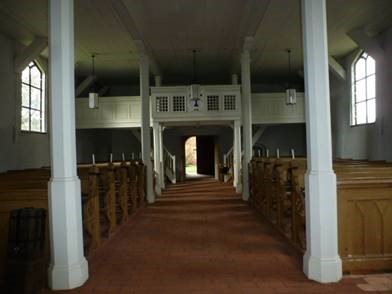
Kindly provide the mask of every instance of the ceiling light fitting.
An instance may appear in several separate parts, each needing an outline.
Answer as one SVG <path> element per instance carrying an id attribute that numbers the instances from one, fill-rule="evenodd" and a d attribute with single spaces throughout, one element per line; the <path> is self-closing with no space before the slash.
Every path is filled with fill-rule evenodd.
<path id="1" fill-rule="evenodd" d="M 96 85 L 95 81 L 94 81 L 89 93 L 89 107 L 90 109 L 94 109 L 98 108 L 99 104 L 99 96 L 96 90 Z M 95 56 L 94 54 L 90 57 L 92 57 L 92 76 L 95 80 Z"/>
<path id="2" fill-rule="evenodd" d="M 288 86 L 286 90 L 286 105 L 295 105 L 296 103 L 296 89 L 291 87 L 290 88 L 290 83 L 288 83 Z M 290 79 L 291 71 L 291 49 L 287 49 L 288 59 L 288 79 Z"/>

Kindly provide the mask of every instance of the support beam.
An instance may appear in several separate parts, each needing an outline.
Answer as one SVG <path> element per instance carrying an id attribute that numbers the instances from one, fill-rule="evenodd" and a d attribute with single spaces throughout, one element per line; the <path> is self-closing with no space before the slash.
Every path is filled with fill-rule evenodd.
<path id="1" fill-rule="evenodd" d="M 329 63 L 329 69 L 335 76 L 344 81 L 346 80 L 346 71 L 341 64 L 337 62 L 335 58 L 331 56 L 330 55 L 328 59 Z"/>
<path id="2" fill-rule="evenodd" d="M 77 97 L 83 93 L 81 92 L 83 92 L 89 88 L 96 80 L 96 76 L 94 75 L 89 75 L 80 83 L 76 89 L 75 94 L 76 98 Z"/>
<path id="3" fill-rule="evenodd" d="M 162 125 L 159 125 L 159 135 L 160 159 L 160 181 L 161 189 L 164 189 L 165 187 L 165 170 L 163 158 L 163 133 L 164 129 Z"/>
<path id="4" fill-rule="evenodd" d="M 255 134 L 253 135 L 252 140 L 252 146 L 254 146 L 259 139 L 260 139 L 267 127 L 265 126 L 259 126 L 259 127 Z"/>
<path id="5" fill-rule="evenodd" d="M 155 197 L 153 185 L 153 172 L 151 158 L 151 149 L 150 126 L 150 98 L 149 63 L 149 59 L 147 55 L 141 54 L 139 62 L 140 66 L 140 86 L 141 108 L 141 137 L 142 159 L 146 167 L 146 188 L 147 200 L 150 204 L 155 202 Z"/>
<path id="6" fill-rule="evenodd" d="M 363 29 L 355 29 L 347 33 L 347 34 L 358 46 L 364 50 L 374 58 L 378 59 L 382 59 L 384 56 L 385 52 L 384 50 L 379 43 L 375 38 L 372 38 L 365 33 Z"/>
<path id="7" fill-rule="evenodd" d="M 155 122 L 153 124 L 153 137 L 154 165 L 154 170 L 157 176 L 155 186 L 155 191 L 157 195 L 161 195 L 161 185 L 160 181 L 161 177 L 160 158 L 160 151 L 161 149 L 159 145 L 159 132 L 160 128 L 159 123 Z"/>
<path id="8" fill-rule="evenodd" d="M 21 72 L 27 67 L 30 62 L 36 59 L 40 56 L 41 52 L 45 50 L 48 46 L 48 42 L 47 38 L 44 38 L 36 37 L 29 46 L 26 47 L 21 53 L 22 54 L 17 55 L 14 60 L 15 70 L 17 72 Z"/>
<path id="9" fill-rule="evenodd" d="M 107 86 L 103 86 L 100 90 L 99 88 L 98 95 L 100 97 L 105 96 L 108 92 L 110 89 L 111 88 Z"/>
<path id="10" fill-rule="evenodd" d="M 239 120 L 235 120 L 237 121 L 234 121 L 234 134 L 233 139 L 234 137 L 233 148 L 233 184 L 236 188 L 236 193 L 240 193 L 242 192 L 242 188 L 240 176 L 241 172 L 241 123 Z"/>
<path id="11" fill-rule="evenodd" d="M 326 0 L 302 0 L 302 17 L 305 77 L 305 101 L 307 144 L 307 172 L 305 177 L 306 235 L 306 250 L 303 260 L 304 271 L 308 278 L 323 283 L 338 282 L 342 277 L 342 266 L 338 251 L 337 208 L 337 195 L 336 176 L 332 169 L 332 150 L 329 85 L 326 8 Z"/>
<path id="12" fill-rule="evenodd" d="M 141 142 L 141 135 L 138 131 L 137 129 L 132 128 L 131 131 L 132 133 L 139 142 Z"/>
<path id="13" fill-rule="evenodd" d="M 88 265 L 84 256 L 83 243 L 83 228 L 81 206 L 81 190 L 80 181 L 77 175 L 76 155 L 74 77 L 74 32 L 73 1 L 50 0 L 49 24 L 50 58 L 50 93 L 51 101 L 50 106 L 51 128 L 50 132 L 51 154 L 51 178 L 49 184 L 49 218 L 51 253 L 51 259 L 49 269 L 49 285 L 51 289 L 56 290 L 72 289 L 81 286 L 88 278 Z"/>
<path id="14" fill-rule="evenodd" d="M 247 37 L 245 39 L 243 51 L 241 55 L 241 84 L 242 94 L 241 92 L 242 106 L 241 108 L 242 112 L 243 142 L 243 147 L 244 155 L 242 165 L 242 197 L 244 201 L 248 201 L 249 197 L 249 180 L 248 165 L 250 162 L 252 155 L 253 144 L 252 143 L 252 122 L 251 99 L 251 82 L 250 61 L 251 63 L 250 55 L 250 51 L 252 47 L 253 43 L 253 38 Z"/>

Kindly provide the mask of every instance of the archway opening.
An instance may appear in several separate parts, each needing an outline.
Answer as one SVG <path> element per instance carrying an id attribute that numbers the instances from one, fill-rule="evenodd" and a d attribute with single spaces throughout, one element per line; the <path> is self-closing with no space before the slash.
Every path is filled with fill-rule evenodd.
<path id="1" fill-rule="evenodd" d="M 197 173 L 197 151 L 196 136 L 192 136 L 187 139 L 185 143 L 185 171 L 186 175 L 196 175 Z"/>

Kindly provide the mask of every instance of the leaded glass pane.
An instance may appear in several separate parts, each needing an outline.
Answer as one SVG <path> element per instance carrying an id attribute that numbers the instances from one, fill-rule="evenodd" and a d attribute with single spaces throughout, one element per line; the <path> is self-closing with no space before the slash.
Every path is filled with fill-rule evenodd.
<path id="1" fill-rule="evenodd" d="M 376 119 L 376 103 L 375 99 L 370 99 L 372 100 L 368 100 L 367 110 L 368 114 L 368 123 L 374 123 Z"/>
<path id="2" fill-rule="evenodd" d="M 22 98 L 22 106 L 29 107 L 30 103 L 29 98 L 29 87 L 28 85 L 22 84 L 22 94 L 21 92 Z"/>
<path id="3" fill-rule="evenodd" d="M 41 97 L 40 93 L 41 91 L 32 87 L 31 90 L 31 108 L 35 109 L 40 110 L 41 107 L 40 104 Z"/>
<path id="4" fill-rule="evenodd" d="M 355 88 L 356 101 L 359 102 L 366 100 L 366 79 L 362 79 L 362 80 L 356 82 Z"/>
<path id="5" fill-rule="evenodd" d="M 356 120 L 357 124 L 364 124 L 367 122 L 367 118 L 366 101 L 364 102 L 358 103 L 356 106 Z"/>
<path id="6" fill-rule="evenodd" d="M 21 129 L 24 130 L 29 130 L 29 113 L 30 113 L 28 108 L 26 108 L 22 107 L 21 118 Z"/>
<path id="7" fill-rule="evenodd" d="M 37 132 L 41 131 L 41 127 L 40 120 L 41 122 L 40 115 L 40 111 L 31 110 L 31 131 L 37 131 Z"/>
<path id="8" fill-rule="evenodd" d="M 366 75 L 366 63 L 365 59 L 361 58 L 357 61 L 357 62 L 355 66 L 355 80 L 363 79 Z"/>
<path id="9" fill-rule="evenodd" d="M 29 78 L 29 74 L 30 70 L 29 67 L 27 67 L 23 70 L 22 75 L 22 82 L 28 84 L 30 83 Z"/>
<path id="10" fill-rule="evenodd" d="M 37 67 L 35 66 L 34 65 L 31 69 L 31 85 L 35 87 L 40 88 L 41 86 L 41 73 Z"/>
<path id="11" fill-rule="evenodd" d="M 376 94 L 376 88 L 375 75 L 371 75 L 373 76 L 370 76 L 366 79 L 367 83 L 367 99 L 375 98 Z"/>
<path id="12" fill-rule="evenodd" d="M 376 67 L 375 60 L 370 56 L 368 56 L 367 61 L 367 75 L 375 74 Z"/>

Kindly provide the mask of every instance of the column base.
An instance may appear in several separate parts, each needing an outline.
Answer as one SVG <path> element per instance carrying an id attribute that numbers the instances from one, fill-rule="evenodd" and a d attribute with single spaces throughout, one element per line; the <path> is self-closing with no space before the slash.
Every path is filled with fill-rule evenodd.
<path id="1" fill-rule="evenodd" d="M 309 279 L 322 283 L 332 283 L 340 281 L 342 277 L 342 263 L 339 255 L 334 258 L 321 258 L 309 255 L 307 251 L 303 258 L 303 268 L 304 272 Z"/>
<path id="2" fill-rule="evenodd" d="M 87 262 L 84 257 L 79 263 L 68 266 L 60 266 L 50 265 L 48 272 L 49 276 L 49 287 L 53 290 L 64 290 L 73 289 L 82 286 L 87 280 L 89 275 L 88 272 L 88 266 Z"/>
<path id="3" fill-rule="evenodd" d="M 81 204 L 81 195 L 80 182 L 77 177 L 69 177 L 65 178 L 52 178 L 49 185 L 49 217 L 51 248 L 51 263 L 48 272 L 50 288 L 54 290 L 63 290 L 72 289 L 81 286 L 88 278 L 88 264 L 83 254 L 83 236 Z"/>
<path id="4" fill-rule="evenodd" d="M 236 191 L 236 193 L 242 193 L 242 187 L 240 183 L 238 183 L 235 185 Z"/>

